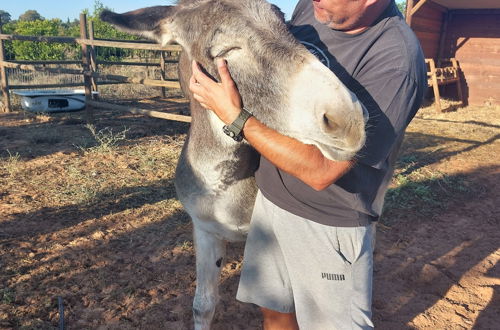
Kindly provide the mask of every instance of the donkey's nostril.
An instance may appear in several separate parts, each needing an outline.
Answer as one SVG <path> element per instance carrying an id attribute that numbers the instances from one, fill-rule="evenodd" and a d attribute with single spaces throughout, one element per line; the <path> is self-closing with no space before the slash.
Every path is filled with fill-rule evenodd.
<path id="1" fill-rule="evenodd" d="M 337 122 L 333 117 L 333 116 L 326 113 L 323 116 L 323 123 L 328 130 L 335 130 L 339 128 L 339 124 Z"/>
<path id="2" fill-rule="evenodd" d="M 323 120 L 325 125 L 328 125 L 329 124 L 329 120 L 327 116 L 325 115 L 323 115 Z"/>

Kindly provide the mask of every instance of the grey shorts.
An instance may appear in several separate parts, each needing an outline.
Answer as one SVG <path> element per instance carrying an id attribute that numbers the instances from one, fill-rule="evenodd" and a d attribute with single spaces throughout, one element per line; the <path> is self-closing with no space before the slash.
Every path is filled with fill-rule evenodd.
<path id="1" fill-rule="evenodd" d="M 254 209 L 251 225 L 245 248 L 243 266 L 236 299 L 283 313 L 295 312 L 300 329 L 306 330 L 345 329 L 372 329 L 371 312 L 374 226 L 370 225 L 362 227 L 338 227 L 326 226 L 300 217 L 283 210 L 269 201 L 259 192 Z"/>

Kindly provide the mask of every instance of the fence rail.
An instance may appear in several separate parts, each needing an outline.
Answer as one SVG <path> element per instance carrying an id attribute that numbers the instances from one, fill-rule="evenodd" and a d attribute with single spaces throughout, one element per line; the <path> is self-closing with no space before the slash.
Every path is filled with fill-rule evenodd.
<path id="1" fill-rule="evenodd" d="M 166 52 L 181 52 L 181 47 L 177 45 L 169 45 L 165 46 L 145 41 L 127 41 L 95 39 L 92 20 L 87 23 L 86 14 L 80 14 L 80 37 L 34 36 L 27 36 L 3 34 L 0 27 L 0 67 L 1 89 L 3 96 L 3 111 L 8 113 L 12 110 L 9 90 L 21 89 L 69 87 L 85 87 L 87 120 L 93 121 L 93 107 L 101 107 L 114 110 L 125 111 L 127 108 L 129 112 L 142 114 L 158 118 L 189 122 L 191 117 L 136 108 L 129 108 L 108 103 L 98 102 L 94 98 L 96 94 L 91 92 L 97 91 L 99 85 L 119 84 L 128 83 L 162 87 L 162 96 L 166 95 L 166 88 L 178 89 L 180 86 L 178 80 L 166 79 L 166 63 L 177 63 L 177 61 L 167 57 Z M 5 40 L 56 43 L 69 43 L 81 45 L 82 51 L 81 60 L 55 61 L 7 61 L 5 57 L 4 44 Z M 39 84 L 35 85 L 17 85 L 9 84 L 7 69 L 14 69 L 61 74 L 79 75 L 83 76 L 84 83 Z M 95 47 L 107 47 L 140 50 L 160 51 L 160 59 L 157 63 L 147 62 L 117 61 L 99 61 L 96 56 Z M 159 67 L 161 72 L 161 80 L 98 73 L 98 65 L 154 66 Z M 63 66 L 80 64 L 82 69 L 68 69 Z"/>
<path id="2" fill-rule="evenodd" d="M 177 45 L 167 45 L 163 46 L 158 44 L 145 41 L 125 41 L 105 39 L 93 39 L 69 37 L 45 36 L 32 36 L 16 35 L 0 34 L 0 40 L 10 40 L 39 42 L 56 43 L 75 43 L 88 46 L 97 46 L 132 49 L 166 51 L 175 52 L 179 52 L 183 49 Z"/>

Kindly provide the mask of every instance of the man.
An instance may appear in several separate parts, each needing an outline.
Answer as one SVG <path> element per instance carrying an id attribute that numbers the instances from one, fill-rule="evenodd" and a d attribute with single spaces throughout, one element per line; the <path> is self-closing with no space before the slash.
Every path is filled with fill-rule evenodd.
<path id="1" fill-rule="evenodd" d="M 372 329 L 371 312 L 374 224 L 380 215 L 386 190 L 392 175 L 394 163 L 406 128 L 418 109 L 426 86 L 426 72 L 423 56 L 416 37 L 405 23 L 393 0 L 300 0 L 289 23 L 291 33 L 337 75 L 344 84 L 357 95 L 371 116 L 367 126 L 367 143 L 354 160 L 337 162 L 327 159 L 315 146 L 307 145 L 268 128 L 252 116 L 246 119 L 243 130 L 245 139 L 262 155 L 256 178 L 259 190 L 246 245 L 242 272 L 237 299 L 259 305 L 263 313 L 265 329 Z M 193 75 L 189 86 L 195 98 L 206 108 L 215 112 L 228 126 L 242 113 L 240 96 L 224 62 L 220 61 L 218 65 L 221 83 L 216 83 L 201 72 L 197 64 L 193 62 Z"/>

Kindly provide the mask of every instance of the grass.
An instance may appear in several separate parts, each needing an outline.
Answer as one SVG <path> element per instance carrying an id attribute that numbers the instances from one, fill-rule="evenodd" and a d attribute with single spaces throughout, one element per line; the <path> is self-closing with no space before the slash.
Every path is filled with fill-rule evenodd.
<path id="1" fill-rule="evenodd" d="M 50 126 L 46 129 L 36 130 L 31 134 L 30 139 L 31 144 L 54 144 L 58 143 L 62 141 L 62 137 L 59 135 L 55 126 Z"/>
<path id="2" fill-rule="evenodd" d="M 21 170 L 20 166 L 21 168 L 20 156 L 17 152 L 13 154 L 8 150 L 7 149 L 8 157 L 4 159 L 2 159 L 2 165 L 3 169 L 7 172 L 9 176 L 13 176 Z"/>
<path id="3" fill-rule="evenodd" d="M 175 196 L 173 181 L 176 163 L 185 137 L 186 127 L 171 122 L 98 110 L 96 115 L 98 126 L 85 126 L 80 113 L 54 114 L 27 121 L 22 114 L 9 114 L 2 129 L 5 139 L 0 139 L 4 151 L 0 160 L 0 257 L 5 266 L 0 268 L 0 301 L 10 328 L 49 328 L 57 323 L 56 309 L 46 303 L 48 297 L 64 296 L 68 307 L 68 315 L 76 328 L 89 329 L 109 326 L 109 321 L 104 315 L 84 314 L 92 309 L 103 308 L 109 316 L 129 317 L 135 328 L 155 328 L 158 323 L 146 324 L 145 315 L 160 319 L 167 309 L 190 304 L 191 297 L 182 296 L 194 290 L 193 246 L 189 220 Z M 483 200 L 477 189 L 478 170 L 490 165 L 496 156 L 493 143 L 486 143 L 498 132 L 495 110 L 474 108 L 456 113 L 436 114 L 432 109 L 428 112 L 423 112 L 410 125 L 388 194 L 382 222 L 390 228 L 405 230 L 406 221 L 430 221 L 468 199 Z M 55 145 L 42 139 L 44 130 L 59 131 L 64 138 Z M 113 282 L 118 283 L 111 295 L 102 290 Z M 240 267 L 236 260 L 234 268 L 226 267 L 225 277 Z M 34 251 L 35 257 L 26 259 L 26 251 Z M 190 318 L 187 311 L 178 318 Z M 470 164 L 470 169 L 461 168 L 462 164 Z M 156 311 L 157 304 L 161 304 L 161 312 Z M 28 147 L 33 149 L 33 153 L 26 152 Z M 133 314 L 142 310 L 144 314 Z"/>
<path id="4" fill-rule="evenodd" d="M 193 242 L 191 241 L 185 241 L 181 243 L 180 248 L 183 251 L 191 251 L 193 248 Z"/>
<path id="5" fill-rule="evenodd" d="M 14 302 L 15 298 L 15 294 L 13 290 L 9 288 L 2 288 L 4 289 L 0 289 L 0 301 L 4 304 L 10 304 Z"/>
<path id="6" fill-rule="evenodd" d="M 399 219 L 404 218 L 404 214 L 416 215 L 423 218 L 431 216 L 436 212 L 446 207 L 453 198 L 458 195 L 464 196 L 472 193 L 475 190 L 467 184 L 464 175 L 459 174 L 451 175 L 440 171 L 432 166 L 423 166 L 419 167 L 419 164 L 427 164 L 426 158 L 427 154 L 423 153 L 418 156 L 414 154 L 410 154 L 400 157 L 396 165 L 396 169 L 390 186 L 386 194 L 383 214 L 381 222 L 386 225 L 390 225 Z"/>
<path id="7" fill-rule="evenodd" d="M 114 133 L 112 128 L 108 127 L 104 127 L 103 129 L 97 130 L 95 126 L 88 123 L 85 127 L 90 131 L 94 140 L 91 146 L 81 146 L 78 148 L 87 153 L 109 153 L 116 150 L 119 142 L 126 140 L 126 134 L 128 130 L 127 127 L 121 131 Z"/>
<path id="8" fill-rule="evenodd" d="M 425 216 L 430 215 L 435 211 L 446 205 L 446 199 L 458 192 L 462 194 L 469 193 L 471 189 L 466 184 L 463 178 L 459 176 L 450 176 L 437 172 L 430 172 L 422 174 L 422 171 L 408 175 L 396 175 L 393 180 L 393 186 L 388 190 L 385 201 L 385 210 L 391 210 L 408 211 Z"/>
<path id="9" fill-rule="evenodd" d="M 471 107 L 462 109 L 458 112 L 438 113 L 431 106 L 420 110 L 407 131 L 406 138 L 402 148 L 402 153 L 398 159 L 394 175 L 386 196 L 383 214 L 381 222 L 386 225 L 392 225 L 399 221 L 412 217 L 422 219 L 434 216 L 447 208 L 458 199 L 466 199 L 480 196 L 483 192 L 483 187 L 470 182 L 470 177 L 478 174 L 467 172 L 467 164 L 477 164 L 478 170 L 485 166 L 485 160 L 495 159 L 490 150 L 493 146 L 491 139 L 498 134 L 496 130 L 498 123 L 491 118 L 500 110 L 499 106 Z M 461 159 L 457 162 L 451 162 L 455 159 Z"/>

